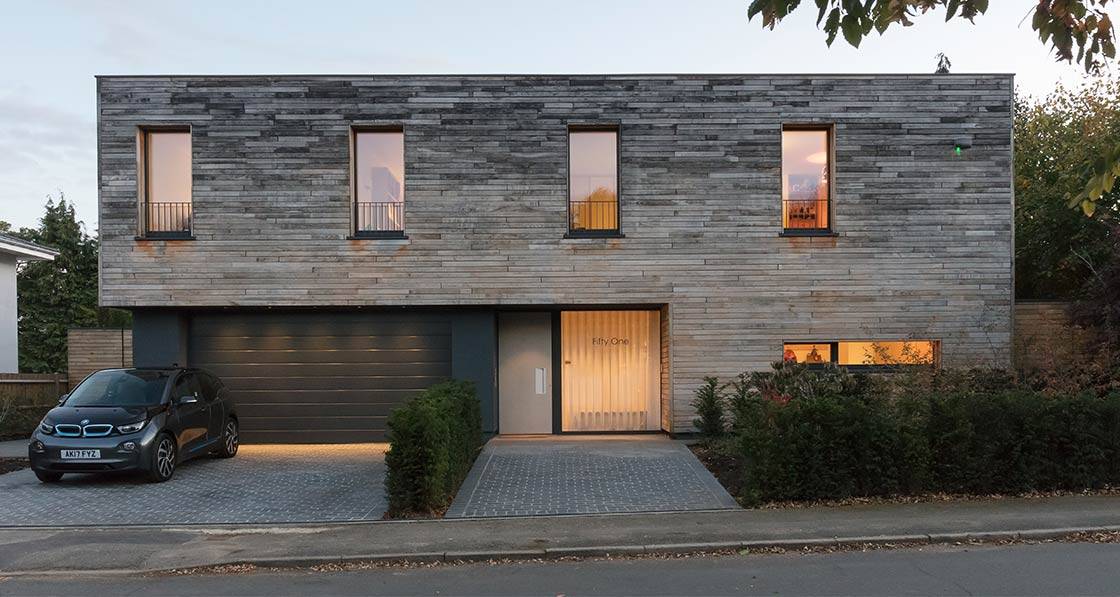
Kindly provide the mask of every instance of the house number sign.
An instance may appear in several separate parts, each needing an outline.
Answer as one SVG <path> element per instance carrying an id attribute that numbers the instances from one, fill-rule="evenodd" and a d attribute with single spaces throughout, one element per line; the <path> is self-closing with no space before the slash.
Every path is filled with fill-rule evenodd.
<path id="1" fill-rule="evenodd" d="M 612 346 L 627 346 L 631 343 L 629 338 L 611 337 L 592 337 L 592 345 L 601 347 Z"/>

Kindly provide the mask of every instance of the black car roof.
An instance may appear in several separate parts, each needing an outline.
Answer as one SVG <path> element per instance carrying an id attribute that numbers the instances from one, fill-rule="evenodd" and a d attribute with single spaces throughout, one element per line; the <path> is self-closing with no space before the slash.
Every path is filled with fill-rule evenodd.
<path id="1" fill-rule="evenodd" d="M 184 372 L 200 372 L 212 376 L 214 375 L 207 370 L 196 367 L 118 367 L 114 368 L 105 368 L 98 371 L 140 371 L 163 372 L 173 375 Z"/>

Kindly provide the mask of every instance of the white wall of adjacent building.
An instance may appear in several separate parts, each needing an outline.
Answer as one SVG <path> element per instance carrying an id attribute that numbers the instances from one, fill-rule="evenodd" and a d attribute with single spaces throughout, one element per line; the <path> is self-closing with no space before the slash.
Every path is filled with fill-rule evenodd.
<path id="1" fill-rule="evenodd" d="M 18 334 L 17 311 L 16 274 L 16 261 L 15 256 L 0 254 L 0 373 L 18 373 Z"/>

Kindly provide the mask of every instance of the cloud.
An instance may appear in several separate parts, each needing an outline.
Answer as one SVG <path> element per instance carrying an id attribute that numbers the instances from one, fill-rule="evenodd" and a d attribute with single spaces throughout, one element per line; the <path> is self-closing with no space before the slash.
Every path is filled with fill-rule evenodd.
<path id="1" fill-rule="evenodd" d="M 392 65 L 394 70 L 445 70 L 451 65 L 447 60 L 412 46 L 395 51 L 378 51 L 365 35 L 371 34 L 357 21 L 337 21 L 337 13 L 354 7 L 324 10 L 311 4 L 198 2 L 171 4 L 153 4 L 149 2 L 125 1 L 111 4 L 88 2 L 67 4 L 67 10 L 81 15 L 94 35 L 93 49 L 106 58 L 116 71 L 101 74 L 244 74 L 363 72 L 370 69 L 368 65 Z M 364 12 L 377 13 L 377 9 L 366 6 Z M 323 34 L 332 29 L 337 34 Z"/>
<path id="2" fill-rule="evenodd" d="M 97 213 L 96 130 L 92 77 L 96 74 L 289 73 L 450 70 L 446 61 L 416 52 L 416 45 L 371 42 L 366 30 L 370 15 L 381 8 L 364 6 L 365 15 L 339 24 L 336 11 L 313 5 L 260 3 L 255 5 L 223 2 L 161 3 L 132 0 L 105 1 L 86 0 L 20 5 L 16 19 L 26 30 L 0 41 L 0 48 L 10 56 L 26 56 L 0 93 L 0 218 L 19 226 L 33 226 L 42 213 L 42 199 L 61 190 L 77 205 L 78 214 L 94 227 Z M 59 37 L 46 36 L 47 27 L 58 29 Z M 336 33 L 315 32 L 320 23 Z"/>
<path id="3" fill-rule="evenodd" d="M 96 218 L 96 142 L 95 123 L 88 118 L 28 99 L 21 93 L 0 96 L 0 181 L 0 217 L 18 227 L 35 225 L 42 213 L 42 206 L 46 195 L 66 192 L 68 198 L 76 203 L 80 215 L 92 224 Z"/>

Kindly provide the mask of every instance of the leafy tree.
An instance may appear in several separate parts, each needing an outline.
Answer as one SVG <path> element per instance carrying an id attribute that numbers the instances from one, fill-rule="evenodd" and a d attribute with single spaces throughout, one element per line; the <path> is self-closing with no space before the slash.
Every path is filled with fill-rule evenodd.
<path id="1" fill-rule="evenodd" d="M 1113 246 L 1112 259 L 1102 266 L 1093 269 L 1078 300 L 1073 303 L 1071 313 L 1073 322 L 1093 330 L 1096 343 L 1096 352 L 1098 356 L 1111 355 L 1112 370 L 1110 376 L 1113 381 L 1120 372 L 1120 226 L 1110 221 Z"/>
<path id="2" fill-rule="evenodd" d="M 98 240 L 85 233 L 82 223 L 76 220 L 74 208 L 61 194 L 57 203 L 49 196 L 38 228 L 21 230 L 18 235 L 24 239 L 56 249 L 61 254 L 52 261 L 31 262 L 23 265 L 18 273 L 19 351 L 20 370 L 29 372 L 44 373 L 65 371 L 67 362 L 67 329 L 74 327 L 126 327 L 130 325 L 130 314 L 119 310 L 99 308 L 97 302 Z"/>
<path id="3" fill-rule="evenodd" d="M 1080 88 L 1070 89 L 1060 86 L 1045 98 L 1018 97 L 1015 104 L 1014 125 L 1015 138 L 1016 244 L 1016 297 L 1021 298 L 1073 298 L 1094 273 L 1107 265 L 1113 257 L 1111 223 L 1120 219 L 1120 188 L 1114 188 L 1102 194 L 1097 203 L 1097 217 L 1087 218 L 1067 208 L 1066 197 L 1078 190 L 1082 183 L 1080 167 L 1111 147 L 1120 137 L 1120 78 L 1102 78 Z"/>
<path id="4" fill-rule="evenodd" d="M 1098 73 L 1107 60 L 1114 60 L 1116 55 L 1114 26 L 1106 10 L 1109 0 L 1039 0 L 1033 3 L 1032 27 L 1037 33 L 1041 42 L 1050 47 L 1059 61 L 1078 62 L 1089 73 Z M 852 46 L 857 47 L 873 30 L 881 34 L 893 25 L 912 26 L 915 18 L 941 7 L 945 8 L 945 21 L 961 18 L 971 21 L 987 11 L 989 0 L 814 0 L 817 10 L 817 24 L 826 34 L 826 43 L 830 46 L 839 33 Z M 1111 191 L 1120 175 L 1120 143 L 1114 142 L 1075 168 L 1082 183 L 1065 198 L 1070 207 L 1080 207 L 1086 215 L 1094 215 L 1102 196 Z M 760 15 L 763 26 L 773 29 L 778 23 L 801 5 L 801 0 L 751 0 L 747 11 L 749 20 Z"/>
<path id="5" fill-rule="evenodd" d="M 1115 38 L 1111 19 L 1104 9 L 1110 0 L 1041 0 L 1034 3 L 1032 25 L 1042 43 L 1050 45 L 1060 61 L 1074 62 L 1074 43 L 1077 48 L 1076 60 L 1090 73 L 1102 67 L 1102 58 L 1115 59 Z M 945 21 L 960 18 L 973 22 L 976 17 L 986 13 L 989 0 L 814 0 L 818 11 L 817 24 L 826 34 L 826 44 L 831 45 L 839 33 L 855 48 L 874 30 L 881 34 L 893 25 L 912 26 L 914 18 L 943 6 L 946 10 Z M 802 0 L 752 0 L 748 9 L 748 19 L 761 16 L 763 25 L 771 29 L 800 6 Z"/>

